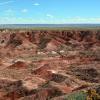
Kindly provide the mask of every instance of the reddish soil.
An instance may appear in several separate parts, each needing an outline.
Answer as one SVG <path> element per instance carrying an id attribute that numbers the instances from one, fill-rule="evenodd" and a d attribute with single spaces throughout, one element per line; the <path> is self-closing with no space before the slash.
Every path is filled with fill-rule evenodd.
<path id="1" fill-rule="evenodd" d="M 16 30 L 12 29 L 12 30 L 1 29 L 0 32 L 0 100 L 46 100 L 61 96 L 67 94 L 84 89 L 86 89 L 90 86 L 92 85 L 92 86 L 100 84 L 100 30 Z"/>

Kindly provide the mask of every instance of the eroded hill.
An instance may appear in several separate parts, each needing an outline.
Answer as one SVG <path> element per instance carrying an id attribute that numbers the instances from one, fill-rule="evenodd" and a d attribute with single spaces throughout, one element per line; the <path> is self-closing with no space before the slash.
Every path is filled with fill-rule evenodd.
<path id="1" fill-rule="evenodd" d="M 100 98 L 100 30 L 11 30 L 4 29 L 0 30 L 0 100 L 54 100 L 62 100 L 66 99 L 71 100 L 70 95 L 74 95 L 72 94 L 80 91 L 80 99 L 84 94 L 85 99 L 87 97 L 89 98 L 89 93 L 92 94 L 92 90 L 95 92 L 92 97 Z M 73 100 L 78 100 L 76 99 L 77 94 L 76 93 Z M 85 90 L 85 94 L 81 91 Z"/>

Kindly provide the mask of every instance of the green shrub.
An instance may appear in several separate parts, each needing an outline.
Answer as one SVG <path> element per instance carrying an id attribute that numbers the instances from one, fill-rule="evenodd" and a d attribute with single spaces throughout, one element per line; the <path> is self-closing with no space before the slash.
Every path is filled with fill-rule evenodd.
<path id="1" fill-rule="evenodd" d="M 81 91 L 81 92 L 74 93 L 70 95 L 63 99 L 66 100 L 86 100 L 87 94 L 85 92 Z"/>

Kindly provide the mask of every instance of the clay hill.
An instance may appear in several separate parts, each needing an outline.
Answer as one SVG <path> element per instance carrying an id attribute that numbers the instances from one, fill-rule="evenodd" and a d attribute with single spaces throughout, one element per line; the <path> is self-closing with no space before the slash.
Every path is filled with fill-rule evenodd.
<path id="1" fill-rule="evenodd" d="M 39 30 L 9 29 L 0 29 L 0 100 L 100 100 L 100 30 Z"/>

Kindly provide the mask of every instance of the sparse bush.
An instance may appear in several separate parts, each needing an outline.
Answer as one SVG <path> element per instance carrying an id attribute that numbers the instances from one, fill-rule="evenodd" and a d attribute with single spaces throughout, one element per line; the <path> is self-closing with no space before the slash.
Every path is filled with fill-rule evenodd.
<path id="1" fill-rule="evenodd" d="M 95 89 L 91 89 L 87 91 L 88 97 L 87 95 L 87 100 L 100 100 L 100 96 L 96 91 Z"/>
<path id="2" fill-rule="evenodd" d="M 86 100 L 87 94 L 85 92 L 81 91 L 80 92 L 74 93 L 64 98 L 64 100 Z"/>

